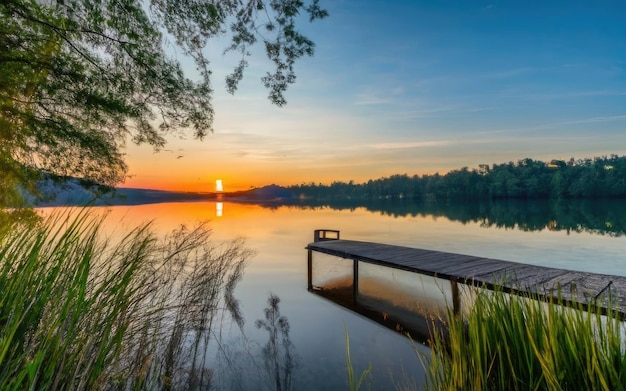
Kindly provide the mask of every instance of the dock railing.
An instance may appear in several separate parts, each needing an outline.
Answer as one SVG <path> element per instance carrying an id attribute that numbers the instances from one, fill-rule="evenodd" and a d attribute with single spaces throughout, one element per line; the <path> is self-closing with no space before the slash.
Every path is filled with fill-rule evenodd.
<path id="1" fill-rule="evenodd" d="M 340 238 L 340 231 L 338 230 L 322 229 L 318 229 L 314 231 L 314 242 L 317 242 L 331 240 L 339 240 Z"/>

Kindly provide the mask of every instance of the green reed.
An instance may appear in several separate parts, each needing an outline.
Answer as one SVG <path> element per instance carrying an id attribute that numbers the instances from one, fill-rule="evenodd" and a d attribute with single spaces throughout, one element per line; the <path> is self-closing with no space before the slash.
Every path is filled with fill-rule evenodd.
<path id="1" fill-rule="evenodd" d="M 348 380 L 348 389 L 351 391 L 358 391 L 365 385 L 369 389 L 371 388 L 372 380 L 372 369 L 371 364 L 365 369 L 361 373 L 357 379 L 356 376 L 351 358 L 350 349 L 350 341 L 348 333 L 346 329 L 345 335 L 346 353 L 346 364 Z"/>
<path id="2" fill-rule="evenodd" d="M 522 296 L 509 295 L 500 291 L 481 290 L 476 294 L 474 303 L 468 315 L 462 318 L 450 312 L 447 318 L 449 327 L 445 336 L 436 332 L 426 368 L 428 378 L 426 388 L 432 390 L 620 390 L 626 389 L 626 367 L 624 326 L 615 312 L 603 316 L 599 310 L 587 312 L 580 306 L 572 308 L 559 305 L 557 300 L 547 303 L 532 295 Z"/>
<path id="3" fill-rule="evenodd" d="M 231 293 L 243 272 L 245 262 L 251 255 L 240 238 L 219 246 L 209 241 L 210 231 L 203 223 L 191 229 L 184 227 L 160 239 L 145 225 L 135 228 L 119 239 L 107 238 L 100 229 L 104 220 L 93 218 L 83 211 L 76 217 L 62 215 L 32 224 L 16 224 L 10 229 L 0 231 L 0 390 L 180 389 L 209 387 L 212 373 L 206 362 L 208 340 L 217 325 L 220 310 L 231 309 L 236 319 L 239 315 Z"/>

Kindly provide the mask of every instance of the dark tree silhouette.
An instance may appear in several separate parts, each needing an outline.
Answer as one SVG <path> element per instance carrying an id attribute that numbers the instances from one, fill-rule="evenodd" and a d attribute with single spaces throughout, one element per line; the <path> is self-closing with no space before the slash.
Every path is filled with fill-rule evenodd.
<path id="1" fill-rule="evenodd" d="M 626 157 L 613 155 L 568 161 L 554 160 L 548 163 L 527 158 L 518 161 L 491 165 L 482 164 L 476 169 L 462 168 L 458 170 L 453 170 L 443 175 L 438 174 L 418 176 L 398 175 L 368 181 L 360 184 L 339 182 L 334 182 L 329 185 L 302 184 L 288 188 L 296 195 L 303 199 L 328 200 L 395 200 L 404 199 L 422 201 L 468 201 L 506 199 L 552 199 L 573 198 L 626 197 Z"/>

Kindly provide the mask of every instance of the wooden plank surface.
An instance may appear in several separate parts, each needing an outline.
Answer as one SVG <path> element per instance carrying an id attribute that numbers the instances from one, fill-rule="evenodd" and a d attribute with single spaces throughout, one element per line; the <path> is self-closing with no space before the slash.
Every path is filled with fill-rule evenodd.
<path id="1" fill-rule="evenodd" d="M 344 240 L 331 240 L 310 243 L 306 249 L 330 255 L 409 271 L 450 280 L 454 280 L 469 285 L 491 288 L 500 287 L 506 292 L 518 293 L 523 292 L 537 294 L 545 298 L 560 297 L 567 302 L 600 307 L 606 309 L 610 307 L 626 318 L 626 277 L 553 268 L 453 253 L 367 242 Z"/>

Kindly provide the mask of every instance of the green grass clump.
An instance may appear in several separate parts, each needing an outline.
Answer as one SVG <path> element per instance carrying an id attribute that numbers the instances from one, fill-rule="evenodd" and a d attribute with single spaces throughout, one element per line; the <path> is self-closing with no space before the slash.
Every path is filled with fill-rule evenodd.
<path id="1" fill-rule="evenodd" d="M 623 325 L 616 314 L 602 315 L 598 312 L 587 312 L 579 308 L 566 308 L 554 302 L 547 303 L 532 296 L 517 296 L 483 290 L 477 293 L 475 303 L 465 318 L 456 317 L 451 311 L 448 316 L 449 329 L 447 335 L 435 334 L 431 351 L 432 355 L 426 369 L 428 378 L 426 388 L 433 390 L 626 390 L 626 359 L 624 355 L 624 334 Z"/>
<path id="2" fill-rule="evenodd" d="M 237 304 L 231 293 L 242 274 L 245 261 L 251 254 L 239 239 L 217 247 L 208 240 L 210 231 L 202 224 L 192 229 L 184 227 L 161 239 L 155 236 L 148 225 L 141 226 L 114 240 L 106 237 L 101 231 L 102 219 L 91 218 L 83 211 L 76 218 L 65 215 L 30 224 L 15 224 L 12 228 L 0 231 L 0 390 L 171 389 L 209 387 L 212 372 L 206 365 L 206 348 L 220 308 L 228 307 L 237 313 Z"/>

